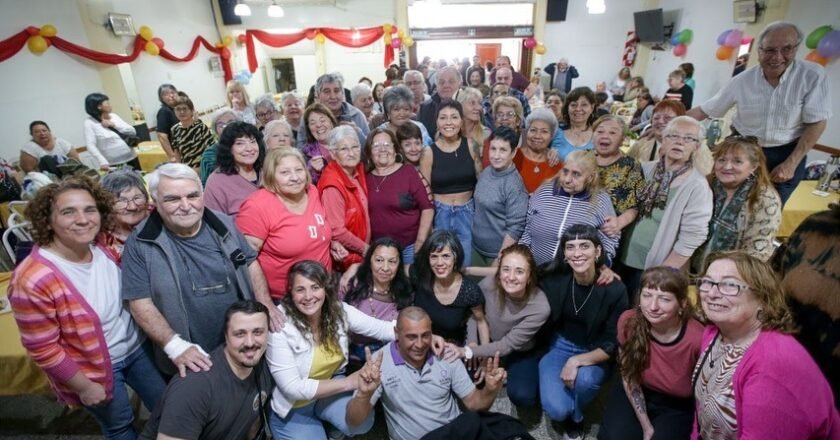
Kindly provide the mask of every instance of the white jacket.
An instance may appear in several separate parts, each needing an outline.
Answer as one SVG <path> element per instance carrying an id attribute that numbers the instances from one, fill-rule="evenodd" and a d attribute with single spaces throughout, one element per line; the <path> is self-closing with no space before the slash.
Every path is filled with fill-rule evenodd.
<path id="1" fill-rule="evenodd" d="M 319 384 L 318 380 L 308 379 L 314 355 L 313 341 L 301 334 L 291 322 L 287 322 L 280 332 L 270 333 L 266 359 L 276 384 L 272 394 L 271 404 L 273 411 L 281 417 L 285 417 L 297 400 L 313 400 Z M 394 329 L 397 321 L 383 321 L 372 317 L 347 304 L 342 302 L 347 328 L 340 328 L 338 338 L 344 359 L 339 369 L 346 367 L 348 356 L 348 330 L 353 333 L 370 337 L 378 340 L 387 342 L 395 340 Z M 285 314 L 285 307 L 281 303 L 277 308 Z"/>
<path id="2" fill-rule="evenodd" d="M 100 122 L 89 116 L 84 120 L 84 133 L 87 150 L 98 162 L 100 166 L 112 164 L 114 165 L 130 161 L 136 157 L 136 152 L 130 147 L 126 143 L 118 134 L 111 130 L 102 126 Z M 114 128 L 123 134 L 136 135 L 136 130 L 122 119 L 115 113 L 110 113 L 110 121 L 114 124 Z"/>

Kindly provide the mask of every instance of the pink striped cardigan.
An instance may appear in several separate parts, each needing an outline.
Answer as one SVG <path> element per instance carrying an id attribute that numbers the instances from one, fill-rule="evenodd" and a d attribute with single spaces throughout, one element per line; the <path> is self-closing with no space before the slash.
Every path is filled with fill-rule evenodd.
<path id="1" fill-rule="evenodd" d="M 37 365 L 45 371 L 59 399 L 67 404 L 82 405 L 79 396 L 65 383 L 78 372 L 82 372 L 87 378 L 104 386 L 108 400 L 113 396 L 113 380 L 111 360 L 99 317 L 76 288 L 56 266 L 42 256 L 40 248 L 36 245 L 28 257 L 16 268 L 10 281 L 8 294 L 20 332 L 22 344 Z M 109 257 L 113 259 L 107 250 L 99 246 Z"/>

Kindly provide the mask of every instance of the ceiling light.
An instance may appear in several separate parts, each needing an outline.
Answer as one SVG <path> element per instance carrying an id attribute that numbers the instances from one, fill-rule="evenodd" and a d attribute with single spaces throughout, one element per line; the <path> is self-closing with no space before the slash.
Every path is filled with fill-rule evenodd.
<path id="1" fill-rule="evenodd" d="M 267 11 L 267 15 L 270 17 L 275 18 L 279 18 L 284 17 L 285 13 L 282 7 L 276 4 L 276 2 L 274 2 L 268 7 Z"/>
<path id="2" fill-rule="evenodd" d="M 605 13 L 606 9 L 605 0 L 587 0 L 586 4 L 589 14 L 601 14 Z"/>
<path id="3" fill-rule="evenodd" d="M 251 10 L 249 6 L 243 2 L 238 2 L 235 7 L 234 10 L 234 14 L 238 16 L 251 16 Z"/>

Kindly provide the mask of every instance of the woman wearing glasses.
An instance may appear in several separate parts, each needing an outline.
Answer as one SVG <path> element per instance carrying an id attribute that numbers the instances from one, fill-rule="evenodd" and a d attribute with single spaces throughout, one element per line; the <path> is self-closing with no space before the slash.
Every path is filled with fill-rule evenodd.
<path id="1" fill-rule="evenodd" d="M 510 128 L 515 131 L 517 138 L 517 143 L 512 147 L 516 148 L 519 143 L 518 137 L 520 134 L 524 118 L 522 105 L 517 98 L 506 96 L 503 96 L 493 99 L 492 109 L 493 125 L 496 128 L 503 126 Z M 481 158 L 482 164 L 482 169 L 486 168 L 491 165 L 489 156 L 490 144 L 493 138 L 492 134 L 484 141 Z"/>
<path id="2" fill-rule="evenodd" d="M 666 127 L 663 133 L 664 142 L 662 146 L 663 160 L 645 163 L 643 169 L 646 181 L 638 197 L 638 216 L 635 223 L 626 232 L 626 240 L 620 256 L 619 272 L 632 297 L 639 286 L 641 273 L 646 268 L 663 265 L 679 269 L 685 265 L 698 247 L 705 242 L 713 208 L 713 196 L 705 177 L 693 166 L 693 158 L 702 138 L 702 125 L 689 116 L 680 116 L 672 120 Z"/>
<path id="3" fill-rule="evenodd" d="M 110 253 L 113 258 L 119 263 L 121 259 L 125 241 L 137 225 L 149 216 L 149 196 L 143 179 L 137 172 L 126 170 L 118 170 L 103 177 L 100 183 L 101 187 L 115 196 L 113 206 L 113 230 L 102 230 L 97 236 L 97 243 Z"/>
<path id="4" fill-rule="evenodd" d="M 710 324 L 703 333 L 702 353 L 693 375 L 693 383 L 697 418 L 692 438 L 717 439 L 840 439 L 840 420 L 829 385 L 812 358 L 791 334 L 794 326 L 780 281 L 767 264 L 743 252 L 714 252 L 707 258 L 704 275 L 698 282 L 699 296 L 703 311 Z"/>
<path id="5" fill-rule="evenodd" d="M 686 114 L 686 110 L 684 106 L 681 102 L 672 100 L 662 100 L 654 106 L 650 121 L 651 125 L 646 131 L 642 130 L 643 137 L 633 144 L 627 154 L 643 163 L 658 160 L 660 156 L 659 151 L 663 141 L 662 135 L 665 128 L 670 121 L 678 116 L 682 116 Z"/>

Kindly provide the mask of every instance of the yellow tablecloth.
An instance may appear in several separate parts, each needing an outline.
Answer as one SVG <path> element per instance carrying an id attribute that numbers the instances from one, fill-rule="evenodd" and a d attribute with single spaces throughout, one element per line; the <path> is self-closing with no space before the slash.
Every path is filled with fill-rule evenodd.
<path id="1" fill-rule="evenodd" d="M 18 328 L 12 312 L 0 314 L 0 396 L 5 396 L 42 393 L 49 392 L 50 388 L 46 377 L 42 371 L 31 359 L 21 344 Z M 6 301 L 7 289 L 11 273 L 0 273 L 0 299 Z"/>
<path id="2" fill-rule="evenodd" d="M 153 171 L 158 164 L 168 162 L 168 157 L 158 141 L 148 141 L 147 142 L 143 142 L 138 145 L 138 159 L 140 163 L 142 171 L 147 172 Z"/>
<path id="3" fill-rule="evenodd" d="M 827 209 L 830 202 L 840 200 L 840 195 L 836 192 L 830 192 L 828 197 L 820 197 L 811 193 L 816 188 L 817 181 L 802 181 L 796 189 L 785 205 L 782 215 L 782 221 L 777 235 L 780 237 L 789 237 L 798 226 L 811 214 Z"/>

